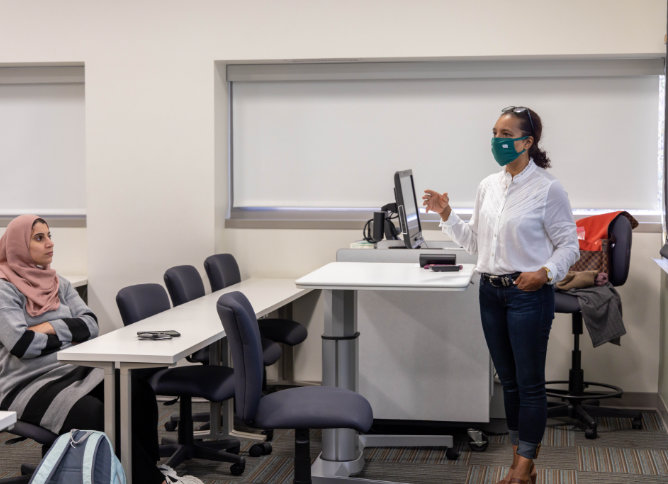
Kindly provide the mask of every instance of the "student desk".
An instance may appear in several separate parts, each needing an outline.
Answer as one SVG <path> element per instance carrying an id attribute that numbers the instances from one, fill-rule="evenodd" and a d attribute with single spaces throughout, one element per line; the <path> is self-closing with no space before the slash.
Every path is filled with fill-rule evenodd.
<path id="1" fill-rule="evenodd" d="M 131 403 L 130 369 L 171 366 L 192 353 L 224 337 L 224 331 L 216 309 L 217 299 L 226 292 L 239 291 L 246 295 L 259 317 L 266 315 L 306 294 L 311 289 L 297 289 L 293 279 L 255 279 L 251 278 L 158 314 L 58 352 L 58 360 L 83 366 L 104 368 L 105 378 L 105 431 L 114 445 L 116 444 L 114 399 L 115 385 L 114 368 L 120 371 L 121 458 L 129 484 L 131 484 Z M 169 340 L 139 340 L 136 335 L 137 331 L 175 329 L 182 336 Z"/>
<path id="2" fill-rule="evenodd" d="M 65 273 L 60 275 L 69 281 L 73 287 L 86 304 L 88 303 L 88 298 L 87 296 L 88 290 L 87 286 L 88 282 L 87 276 L 82 274 L 67 274 Z"/>
<path id="3" fill-rule="evenodd" d="M 16 412 L 12 411 L 0 411 L 0 431 L 10 428 L 17 422 Z M 5 483 L 15 482 L 15 478 L 10 477 L 6 479 L 0 479 L 0 484 Z"/>
<path id="4" fill-rule="evenodd" d="M 301 288 L 322 290 L 325 315 L 323 341 L 323 385 L 335 386 L 357 391 L 359 374 L 358 362 L 357 295 L 359 291 L 377 290 L 390 291 L 465 291 L 471 283 L 474 264 L 464 264 L 461 272 L 434 272 L 422 269 L 417 263 L 357 262 L 332 262 L 296 280 L 296 285 Z M 360 473 L 364 464 L 362 447 L 435 445 L 453 447 L 452 436 L 381 436 L 371 435 L 359 436 L 356 431 L 348 429 L 323 430 L 322 439 L 322 452 L 312 467 L 313 481 L 329 482 L 328 479 Z"/>
<path id="5" fill-rule="evenodd" d="M 17 420 L 16 416 L 16 412 L 12 411 L 0 411 L 0 431 L 11 427 L 15 424 Z"/>
<path id="6" fill-rule="evenodd" d="M 86 286 L 88 282 L 86 275 L 61 274 L 66 279 L 71 283 L 72 287 L 76 289 L 80 287 Z"/>

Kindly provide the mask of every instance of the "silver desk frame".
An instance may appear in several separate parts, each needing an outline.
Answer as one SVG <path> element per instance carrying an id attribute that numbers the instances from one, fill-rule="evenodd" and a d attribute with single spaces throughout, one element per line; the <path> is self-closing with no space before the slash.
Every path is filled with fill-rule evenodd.
<path id="1" fill-rule="evenodd" d="M 473 264 L 466 264 L 462 273 L 429 273 L 414 263 L 377 263 L 335 262 L 327 265 L 296 281 L 299 288 L 322 289 L 325 316 L 322 353 L 323 361 L 323 385 L 334 386 L 358 391 L 359 353 L 357 325 L 357 291 L 362 290 L 406 290 L 465 291 L 469 286 L 473 272 Z M 452 436 L 378 435 L 360 435 L 353 429 L 328 429 L 322 431 L 322 451 L 312 466 L 312 478 L 314 483 L 327 484 L 346 482 L 389 482 L 351 477 L 362 472 L 364 465 L 364 447 L 444 446 L 450 448 L 454 445 Z M 386 277 L 395 274 L 394 280 Z"/>

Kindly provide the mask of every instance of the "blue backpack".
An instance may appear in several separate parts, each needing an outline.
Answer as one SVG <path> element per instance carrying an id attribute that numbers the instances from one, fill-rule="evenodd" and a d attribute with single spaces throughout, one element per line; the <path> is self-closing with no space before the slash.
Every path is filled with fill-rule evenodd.
<path id="1" fill-rule="evenodd" d="M 64 434 L 58 437 L 44 457 L 30 480 L 30 484 L 126 484 L 126 478 L 120 462 L 113 451 L 110 441 L 104 433 L 99 431 L 86 431 L 73 429 L 70 433 Z"/>

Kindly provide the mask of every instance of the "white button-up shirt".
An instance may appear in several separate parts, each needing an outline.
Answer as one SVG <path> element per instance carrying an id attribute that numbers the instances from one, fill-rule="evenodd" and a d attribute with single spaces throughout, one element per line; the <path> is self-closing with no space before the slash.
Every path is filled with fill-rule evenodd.
<path id="1" fill-rule="evenodd" d="M 560 182 L 531 160 L 526 168 L 514 177 L 504 169 L 485 178 L 478 187 L 473 215 L 467 224 L 452 211 L 447 221 L 441 223 L 442 231 L 471 254 L 478 254 L 476 271 L 496 275 L 535 271 L 544 266 L 551 271 L 553 284 L 562 279 L 579 257 L 579 246 L 575 224 L 567 194 Z"/>

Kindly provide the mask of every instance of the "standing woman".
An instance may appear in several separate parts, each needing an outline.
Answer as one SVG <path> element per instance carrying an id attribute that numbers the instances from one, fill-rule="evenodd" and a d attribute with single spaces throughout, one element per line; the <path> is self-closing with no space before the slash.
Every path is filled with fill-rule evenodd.
<path id="1" fill-rule="evenodd" d="M 505 410 L 513 452 L 513 463 L 507 476 L 500 483 L 536 483 L 536 473 L 533 461 L 537 456 L 547 420 L 547 402 L 545 390 L 545 362 L 548 338 L 554 314 L 554 284 L 563 278 L 580 255 L 576 229 L 567 195 L 561 184 L 545 170 L 550 167 L 550 160 L 539 146 L 542 133 L 542 123 L 539 115 L 527 107 L 507 107 L 493 126 L 492 154 L 502 170 L 485 178 L 478 187 L 473 215 L 467 224 L 452 211 L 447 193 L 426 190 L 422 200 L 427 210 L 440 214 L 442 230 L 469 253 L 478 255 L 476 270 L 481 274 L 479 298 L 482 324 L 489 351 L 503 387 Z"/>
<path id="2" fill-rule="evenodd" d="M 22 215 L 10 221 L 0 241 L 0 410 L 15 410 L 19 419 L 45 428 L 56 434 L 66 433 L 73 429 L 104 430 L 104 411 L 103 370 L 60 363 L 55 356 L 58 350 L 98 336 L 97 319 L 67 280 L 57 275 L 50 266 L 55 248 L 46 221 L 34 215 Z M 157 427 L 157 406 L 154 393 L 146 381 L 133 377 L 133 426 L 132 430 L 133 450 L 133 477 L 136 482 L 150 484 L 181 482 L 170 468 L 173 479 L 163 474 L 155 465 L 159 457 Z"/>

